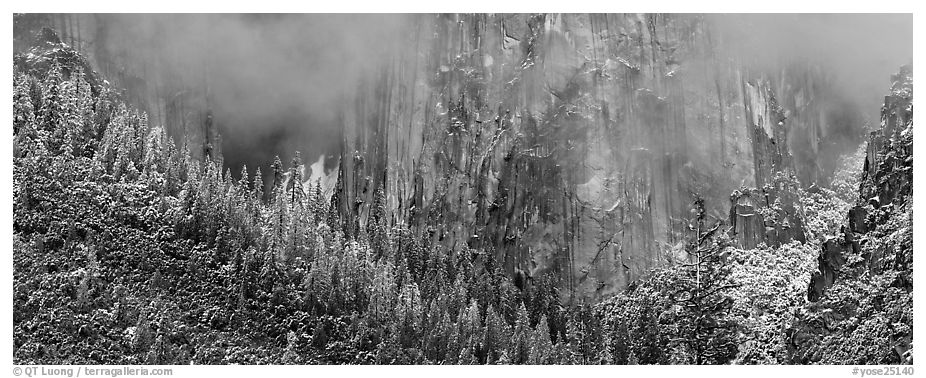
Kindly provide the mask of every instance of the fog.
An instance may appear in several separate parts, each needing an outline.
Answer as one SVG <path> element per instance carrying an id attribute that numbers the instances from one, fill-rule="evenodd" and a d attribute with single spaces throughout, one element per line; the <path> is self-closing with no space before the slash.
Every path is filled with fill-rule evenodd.
<path id="1" fill-rule="evenodd" d="M 401 15 L 252 15 L 216 14 L 212 15 L 106 15 L 108 29 L 96 31 L 106 34 L 95 39 L 111 52 L 121 52 L 149 62 L 158 75 L 182 76 L 185 85 L 196 85 L 196 79 L 208 84 L 215 118 L 222 134 L 225 164 L 236 172 L 242 164 L 268 166 L 277 153 L 285 160 L 297 149 L 311 162 L 320 154 L 337 154 L 339 131 L 335 109 L 362 76 L 381 66 L 392 50 L 399 46 L 413 17 Z M 807 63 L 821 66 L 830 74 L 840 90 L 840 106 L 851 108 L 876 125 L 881 102 L 890 84 L 889 79 L 901 64 L 912 63 L 912 15 L 820 14 L 766 15 L 708 15 L 707 20 L 716 26 L 718 45 L 724 54 L 750 68 L 773 72 L 793 63 Z M 854 117 L 846 117 L 845 134 L 857 134 L 863 122 Z"/>
<path id="2" fill-rule="evenodd" d="M 182 85 L 200 88 L 207 85 L 216 122 L 222 135 L 225 164 L 237 173 L 242 163 L 247 163 L 251 171 L 259 164 L 265 171 L 278 153 L 286 164 L 296 149 L 312 155 L 337 153 L 339 130 L 334 109 L 361 77 L 377 67 L 397 43 L 404 15 L 340 15 L 264 14 L 152 15 L 128 14 L 124 15 L 105 15 L 106 29 L 95 39 L 104 43 L 109 54 L 130 55 L 128 66 L 147 63 L 149 86 L 167 83 L 150 83 L 171 76 L 182 78 Z M 137 72 L 140 67 L 126 67 Z"/>
<path id="3" fill-rule="evenodd" d="M 913 45 L 912 14 L 724 14 L 708 16 L 720 33 L 723 47 L 726 53 L 740 60 L 745 66 L 770 71 L 780 69 L 794 63 L 802 63 L 818 65 L 831 75 L 842 95 L 862 112 L 874 126 L 878 124 L 881 104 L 890 86 L 890 76 L 898 71 L 900 65 L 912 63 Z"/>

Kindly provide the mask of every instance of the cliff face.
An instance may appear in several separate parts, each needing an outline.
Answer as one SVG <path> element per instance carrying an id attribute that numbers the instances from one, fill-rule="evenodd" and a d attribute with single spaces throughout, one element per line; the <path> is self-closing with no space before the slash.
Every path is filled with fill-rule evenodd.
<path id="1" fill-rule="evenodd" d="M 339 189 L 334 196 L 342 219 L 357 220 L 343 226 L 348 234 L 361 232 L 376 188 L 384 188 L 392 224 L 407 227 L 433 242 L 459 252 L 468 246 L 493 252 L 510 274 L 533 277 L 550 272 L 583 297 L 594 297 L 618 291 L 650 268 L 673 261 L 672 251 L 681 249 L 690 204 L 696 194 L 705 198 L 712 215 L 732 221 L 740 245 L 775 244 L 804 238 L 800 218 L 782 180 L 797 174 L 805 186 L 828 173 L 813 163 L 817 148 L 793 158 L 789 138 L 812 136 L 808 143 L 816 145 L 826 129 L 821 96 L 825 85 L 791 85 L 820 75 L 818 71 L 798 67 L 773 73 L 753 72 L 719 53 L 723 48 L 705 17 L 689 15 L 443 15 L 416 17 L 407 31 L 405 49 L 388 58 L 380 74 L 367 79 L 344 103 L 342 120 L 344 131 Z"/>
<path id="2" fill-rule="evenodd" d="M 847 267 L 843 275 L 856 276 L 862 271 L 867 271 L 871 274 L 880 274 L 884 269 L 883 265 L 892 266 L 887 262 L 894 258 L 897 264 L 888 269 L 901 270 L 906 269 L 904 252 L 893 257 L 887 247 L 871 243 L 886 235 L 879 228 L 896 221 L 908 211 L 912 197 L 912 139 L 913 117 L 912 98 L 913 94 L 912 79 L 912 68 L 905 66 L 892 79 L 891 95 L 885 96 L 880 129 L 870 132 L 857 202 L 848 213 L 848 228 L 844 228 L 838 238 L 827 241 L 820 256 L 819 271 L 813 276 L 809 290 L 809 300 L 818 301 L 825 289 L 831 287 L 850 256 L 861 255 L 867 267 L 859 271 L 858 267 Z M 892 231 L 905 231 L 901 229 Z"/>
<path id="3" fill-rule="evenodd" d="M 421 237 L 458 252 L 467 247 L 491 251 L 512 276 L 533 277 L 552 272 L 564 286 L 587 298 L 614 293 L 649 269 L 672 261 L 682 249 L 691 202 L 696 194 L 705 198 L 709 214 L 732 225 L 738 246 L 776 245 L 805 237 L 799 210 L 787 185 L 810 185 L 824 180 L 831 172 L 832 97 L 836 97 L 831 79 L 821 67 L 793 64 L 775 71 L 757 70 L 730 57 L 723 37 L 708 18 L 697 15 L 564 15 L 413 15 L 405 27 L 400 48 L 380 58 L 376 74 L 368 75 L 341 101 L 340 182 L 333 199 L 348 236 L 363 232 L 376 189 L 384 189 L 391 225 L 407 227 Z M 194 156 L 221 159 L 220 141 L 209 103 L 209 82 L 193 73 L 187 78 L 160 75 L 151 79 L 144 63 L 138 73 L 118 55 L 98 47 L 93 60 L 127 89 L 124 97 L 149 110 L 152 121 L 187 140 Z M 105 46 L 107 18 L 95 16 L 77 23 L 96 33 L 85 33 L 88 45 Z"/>
<path id="4" fill-rule="evenodd" d="M 808 289 L 809 311 L 803 311 L 789 331 L 793 348 L 803 362 L 847 364 L 863 361 L 889 364 L 912 363 L 913 274 L 912 217 L 913 143 L 912 71 L 911 67 L 902 67 L 900 72 L 892 77 L 891 93 L 885 98 L 880 129 L 872 132 L 869 137 L 858 199 L 848 213 L 847 223 L 838 234 L 825 242 L 818 258 L 819 269 L 813 275 Z"/>

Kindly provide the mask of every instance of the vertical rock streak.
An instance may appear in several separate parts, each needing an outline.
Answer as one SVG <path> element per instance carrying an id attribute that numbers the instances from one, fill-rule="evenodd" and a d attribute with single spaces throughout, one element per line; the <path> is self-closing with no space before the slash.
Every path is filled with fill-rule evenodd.
<path id="1" fill-rule="evenodd" d="M 655 266 L 672 263 L 672 256 L 662 254 L 685 239 L 689 203 L 696 192 L 705 197 L 712 215 L 727 214 L 741 246 L 750 247 L 762 242 L 777 244 L 804 236 L 792 201 L 785 196 L 782 217 L 793 218 L 789 228 L 766 224 L 754 212 L 759 207 L 770 206 L 780 197 L 777 190 L 742 191 L 743 198 L 726 199 L 737 188 L 774 186 L 773 177 L 796 174 L 787 138 L 796 128 L 801 135 L 818 133 L 819 110 L 808 101 L 814 88 L 786 86 L 789 75 L 805 75 L 804 71 L 783 72 L 776 78 L 742 69 L 735 61 L 716 57 L 719 42 L 711 39 L 710 26 L 700 15 L 567 15 L 460 15 L 418 16 L 406 29 L 404 49 L 396 52 L 379 76 L 365 81 L 342 108 L 344 131 L 340 200 L 341 219 L 358 219 L 352 230 L 361 230 L 376 188 L 385 185 L 391 224 L 405 226 L 431 241 L 458 252 L 469 246 L 493 252 L 509 274 L 538 275 L 552 272 L 569 291 L 591 297 L 613 293 Z M 793 123 L 775 95 L 800 96 L 801 116 Z"/>

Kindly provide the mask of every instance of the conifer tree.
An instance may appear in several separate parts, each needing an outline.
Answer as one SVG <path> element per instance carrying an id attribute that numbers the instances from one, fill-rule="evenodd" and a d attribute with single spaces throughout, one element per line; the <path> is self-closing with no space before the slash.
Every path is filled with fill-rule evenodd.
<path id="1" fill-rule="evenodd" d="M 273 178 L 273 186 L 275 189 L 283 185 L 283 166 L 279 156 L 275 156 L 274 160 L 271 166 L 272 170 Z M 277 200 L 275 197 L 273 200 Z"/>
<path id="2" fill-rule="evenodd" d="M 14 87 L 13 104 L 13 128 L 14 134 L 19 134 L 24 129 L 30 127 L 34 127 L 35 117 L 35 112 L 31 97 L 29 76 L 19 73 L 15 77 L 16 83 Z"/>
<path id="3" fill-rule="evenodd" d="M 467 353 L 475 356 L 475 352 L 483 338 L 482 336 L 483 328 L 481 324 L 481 318 L 477 300 L 472 300 L 469 305 L 461 313 L 459 319 L 460 331 L 462 347 L 471 351 Z"/>
<path id="4" fill-rule="evenodd" d="M 133 122 L 131 132 L 131 149 L 132 153 L 131 160 L 136 163 L 141 163 L 144 159 L 144 152 L 145 137 L 150 131 L 150 126 L 148 122 L 148 118 L 147 113 L 136 111 L 134 111 Z"/>
<path id="5" fill-rule="evenodd" d="M 288 228 L 287 215 L 289 208 L 286 203 L 286 194 L 284 184 L 284 174 L 281 160 L 277 155 L 272 165 L 273 183 L 269 197 L 270 205 L 271 245 L 274 251 L 274 255 L 282 257 L 286 244 L 286 233 Z"/>
<path id="6" fill-rule="evenodd" d="M 262 175 L 261 168 L 258 166 L 256 169 L 254 179 L 253 181 L 252 194 L 258 203 L 262 202 L 264 197 L 264 191 L 263 187 L 264 183 Z"/>
<path id="7" fill-rule="evenodd" d="M 510 345 L 509 344 L 508 356 L 513 364 L 522 364 L 527 362 L 530 354 L 530 340 L 532 331 L 529 323 L 529 319 L 527 311 L 525 307 L 522 303 L 517 312 L 516 318 Z"/>
<path id="8" fill-rule="evenodd" d="M 63 102 L 61 120 L 61 126 L 55 132 L 61 141 L 61 151 L 72 156 L 81 156 L 83 151 L 83 145 L 86 139 L 81 133 L 83 126 L 83 116 L 79 107 L 79 103 L 76 77 L 71 80 L 62 82 L 60 90 Z"/>
<path id="9" fill-rule="evenodd" d="M 90 157 L 96 150 L 96 144 L 98 136 L 96 133 L 94 122 L 95 119 L 94 102 L 90 84 L 86 81 L 86 74 L 81 68 L 76 73 L 72 78 L 75 84 L 77 90 L 76 97 L 76 103 L 79 114 L 81 128 L 79 132 L 81 147 L 81 152 L 83 156 Z"/>
<path id="10" fill-rule="evenodd" d="M 483 334 L 482 344 L 486 351 L 485 363 L 491 364 L 500 362 L 502 356 L 509 347 L 508 344 L 510 337 L 510 328 L 506 322 L 502 319 L 490 304 L 486 310 L 485 325 L 485 331 Z"/>
<path id="11" fill-rule="evenodd" d="M 27 76 L 22 73 L 17 76 L 17 83 L 14 88 L 13 109 L 13 128 L 15 136 L 14 151 L 15 156 L 27 156 L 31 151 L 35 149 L 34 145 L 41 142 L 38 138 L 38 133 L 31 92 L 31 76 Z"/>
<path id="12" fill-rule="evenodd" d="M 399 345 L 404 348 L 409 348 L 414 346 L 422 336 L 421 329 L 423 325 L 423 311 L 419 289 L 415 283 L 411 282 L 404 285 L 398 297 L 398 306 L 396 307 L 398 337 Z"/>
<path id="13" fill-rule="evenodd" d="M 321 222 L 325 221 L 327 206 L 323 193 L 320 180 L 317 180 L 314 189 L 315 193 L 313 197 L 314 201 L 313 214 L 313 219 L 317 222 Z"/>
<path id="14" fill-rule="evenodd" d="M 296 206 L 301 205 L 299 200 L 303 198 L 304 194 L 301 169 L 302 163 L 300 153 L 296 151 L 291 165 L 290 172 L 289 189 L 291 208 L 294 212 Z"/>
<path id="15" fill-rule="evenodd" d="M 297 255 L 303 255 L 307 244 L 305 234 L 309 228 L 307 223 L 306 204 L 306 198 L 302 180 L 302 163 L 299 151 L 297 151 L 292 161 L 292 165 L 290 169 L 289 188 L 290 236 L 291 240 L 288 244 L 287 262 Z"/>
<path id="16" fill-rule="evenodd" d="M 237 183 L 237 188 L 242 195 L 242 198 L 246 198 L 250 192 L 250 188 L 249 175 L 246 164 L 243 164 L 241 169 L 239 173 L 239 179 Z"/>
<path id="17" fill-rule="evenodd" d="M 165 135 L 164 139 L 166 139 L 164 156 L 165 172 L 165 193 L 169 195 L 174 195 L 179 192 L 181 183 L 180 172 L 181 171 L 180 164 L 181 160 L 178 155 L 179 155 L 173 138 L 168 135 Z"/>
<path id="18" fill-rule="evenodd" d="M 391 320 L 394 309 L 397 288 L 394 271 L 395 269 L 391 262 L 387 262 L 376 267 L 370 292 L 370 297 L 369 306 L 367 311 L 371 321 L 380 324 L 385 324 Z"/>
<path id="19" fill-rule="evenodd" d="M 381 184 L 375 192 L 367 225 L 367 234 L 370 238 L 370 242 L 375 255 L 382 256 L 389 254 L 390 249 L 387 231 L 385 202 L 386 202 L 384 189 Z"/>
<path id="20" fill-rule="evenodd" d="M 552 363 L 551 359 L 553 354 L 553 345 L 551 340 L 546 316 L 544 315 L 538 323 L 531 337 L 531 342 L 528 363 L 534 365 L 548 364 Z"/>
<path id="21" fill-rule="evenodd" d="M 144 154 L 144 159 L 142 163 L 142 168 L 146 171 L 152 170 L 158 172 L 162 172 L 166 169 L 165 158 L 166 156 L 164 144 L 164 130 L 160 127 L 155 127 L 150 129 L 145 141 Z"/>
<path id="22" fill-rule="evenodd" d="M 721 229 L 723 222 L 717 221 L 712 225 L 708 224 L 703 198 L 698 197 L 694 202 L 692 211 L 695 217 L 689 221 L 689 230 L 693 233 L 686 250 L 691 261 L 682 265 L 685 276 L 680 286 L 669 298 L 679 305 L 677 333 L 670 343 L 689 355 L 693 364 L 725 364 L 734 358 L 737 350 L 736 333 L 736 325 L 730 314 L 733 300 L 728 293 L 737 286 L 729 280 L 730 269 L 725 256 L 729 243 Z"/>
<path id="23" fill-rule="evenodd" d="M 62 112 L 63 102 L 61 96 L 61 90 L 60 85 L 63 80 L 62 77 L 61 67 L 56 60 L 52 65 L 42 86 L 42 104 L 38 116 L 39 128 L 51 134 L 58 126 L 59 128 Z"/>

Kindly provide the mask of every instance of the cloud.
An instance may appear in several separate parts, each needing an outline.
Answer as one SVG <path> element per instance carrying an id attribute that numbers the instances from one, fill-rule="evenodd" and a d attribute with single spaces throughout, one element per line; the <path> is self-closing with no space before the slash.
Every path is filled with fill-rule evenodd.
<path id="1" fill-rule="evenodd" d="M 912 14 L 724 14 L 707 16 L 719 32 L 726 54 L 739 59 L 745 66 L 768 70 L 780 69 L 794 63 L 807 63 L 820 66 L 835 79 L 839 90 L 851 103 L 861 108 L 863 113 L 876 125 L 878 121 L 880 106 L 890 86 L 890 75 L 896 73 L 901 65 L 911 63 L 913 50 Z"/>
<path id="2" fill-rule="evenodd" d="M 127 69 L 139 72 L 139 61 L 145 62 L 148 78 L 163 86 L 187 86 L 198 88 L 208 83 L 216 121 L 223 135 L 223 148 L 226 162 L 236 173 L 242 163 L 259 164 L 266 170 L 276 153 L 286 161 L 296 150 L 314 153 L 333 153 L 339 133 L 334 110 L 360 78 L 378 67 L 399 41 L 401 27 L 407 23 L 402 15 L 258 14 L 120 14 L 95 16 L 106 26 L 95 39 L 106 44 L 107 54 L 132 57 Z M 178 78 L 179 83 L 164 82 L 166 77 Z"/>

